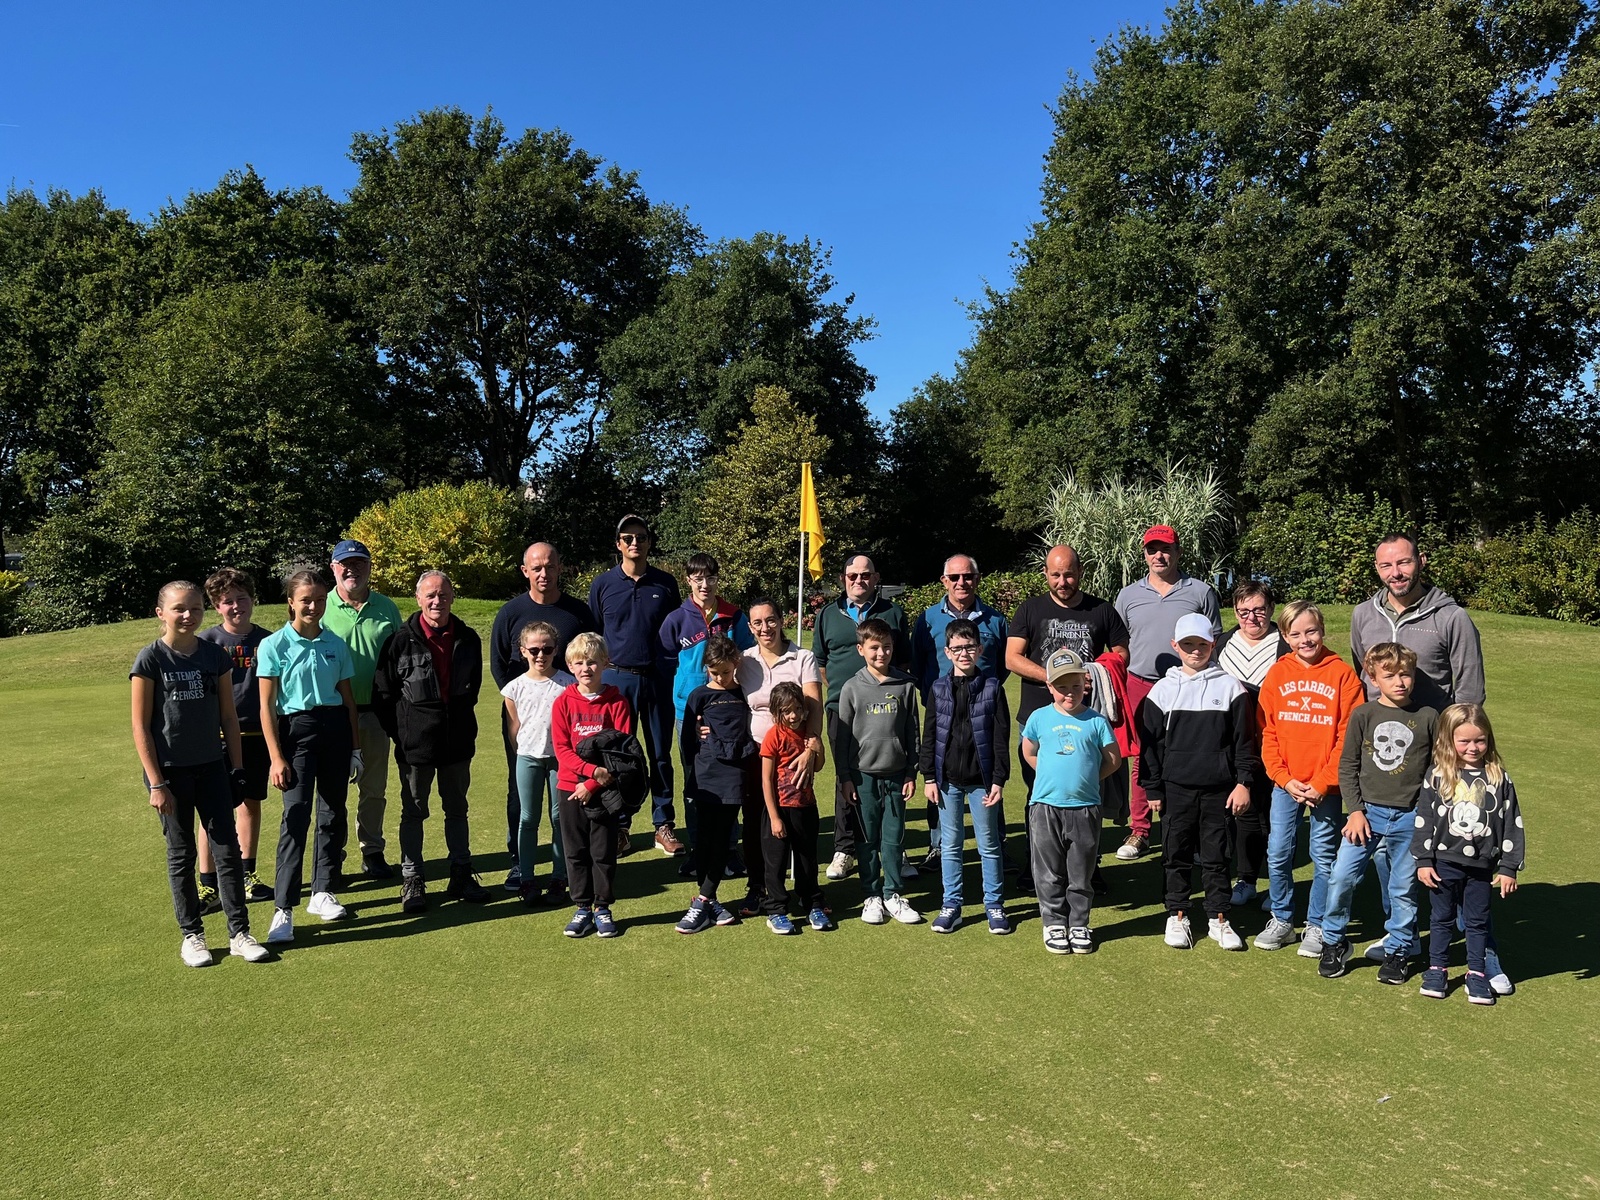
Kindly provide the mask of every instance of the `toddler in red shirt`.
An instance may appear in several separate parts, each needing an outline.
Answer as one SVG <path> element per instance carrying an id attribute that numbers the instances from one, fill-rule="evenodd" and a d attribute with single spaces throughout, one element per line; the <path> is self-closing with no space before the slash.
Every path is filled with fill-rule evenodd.
<path id="1" fill-rule="evenodd" d="M 769 927 L 774 933 L 791 934 L 799 931 L 789 917 L 785 875 L 791 854 L 793 860 L 794 890 L 812 929 L 820 932 L 833 928 L 817 879 L 818 812 L 810 773 L 805 731 L 807 719 L 804 693 L 797 684 L 785 682 L 772 687 L 768 708 L 774 720 L 760 747 L 765 817 L 762 823 L 761 842 L 766 875 L 765 905 Z"/>

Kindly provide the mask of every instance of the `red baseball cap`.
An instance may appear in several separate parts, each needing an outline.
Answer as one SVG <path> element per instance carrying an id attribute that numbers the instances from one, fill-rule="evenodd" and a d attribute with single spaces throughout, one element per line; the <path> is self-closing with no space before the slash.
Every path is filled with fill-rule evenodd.
<path id="1" fill-rule="evenodd" d="M 1170 525 L 1155 525 L 1146 530 L 1142 539 L 1142 545 L 1148 546 L 1151 542 L 1162 542 L 1177 546 L 1178 542 L 1177 534 Z"/>

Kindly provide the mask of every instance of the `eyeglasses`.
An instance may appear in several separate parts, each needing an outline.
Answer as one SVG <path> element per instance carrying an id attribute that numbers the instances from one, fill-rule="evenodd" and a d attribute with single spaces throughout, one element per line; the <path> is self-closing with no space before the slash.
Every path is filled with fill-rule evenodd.
<path id="1" fill-rule="evenodd" d="M 848 581 L 870 581 L 872 577 L 872 572 L 858 573 L 845 572 L 844 578 Z"/>
<path id="2" fill-rule="evenodd" d="M 534 656 L 549 656 L 554 654 L 555 647 L 547 645 L 530 645 L 524 647 L 524 653 Z"/>
<path id="3" fill-rule="evenodd" d="M 964 656 L 978 653 L 980 648 L 976 645 L 971 643 L 947 646 L 947 649 L 950 654 Z"/>
<path id="4" fill-rule="evenodd" d="M 691 584 L 699 584 L 703 586 L 708 586 L 713 585 L 719 581 L 720 576 L 716 574 L 698 574 L 686 577 Z"/>
<path id="5" fill-rule="evenodd" d="M 1270 609 L 1264 608 L 1255 608 L 1241 609 L 1235 608 L 1236 618 L 1243 620 L 1247 619 L 1258 620 L 1265 620 L 1270 614 Z"/>
<path id="6" fill-rule="evenodd" d="M 944 576 L 946 580 L 953 583 L 958 582 L 974 582 L 978 577 L 976 573 L 951 573 Z"/>
<path id="7" fill-rule="evenodd" d="M 627 534 L 625 533 L 618 536 L 618 541 L 628 545 L 632 545 L 649 541 L 649 534 Z"/>

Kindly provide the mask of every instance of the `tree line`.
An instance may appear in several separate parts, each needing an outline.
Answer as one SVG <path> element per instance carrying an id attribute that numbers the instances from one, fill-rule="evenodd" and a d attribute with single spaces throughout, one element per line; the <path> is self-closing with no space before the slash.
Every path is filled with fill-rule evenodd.
<path id="1" fill-rule="evenodd" d="M 493 116 L 438 108 L 351 140 L 358 181 L 343 199 L 316 188 L 276 190 L 248 167 L 139 221 L 95 193 L 8 191 L 0 208 L 0 535 L 28 553 L 33 624 L 72 625 L 142 610 L 152 581 L 230 563 L 263 573 L 325 544 L 369 503 L 432 483 L 483 480 L 521 496 L 527 532 L 557 541 L 574 564 L 604 557 L 614 511 L 653 513 L 664 549 L 688 553 L 707 537 L 788 540 L 789 513 L 775 510 L 773 465 L 797 449 L 812 455 L 832 511 L 831 550 L 867 549 L 891 578 L 930 579 L 951 547 L 1009 566 L 1029 552 L 1067 470 L 1083 486 L 1152 478 L 1175 460 L 1209 471 L 1236 504 L 1236 535 L 1370 497 L 1415 523 L 1474 539 L 1576 510 L 1600 483 L 1600 415 L 1593 387 L 1600 295 L 1596 234 L 1600 136 L 1594 5 L 1571 0 L 1181 0 L 1159 30 L 1122 29 L 1058 98 L 1038 217 L 1016 249 L 1014 276 L 974 304 L 974 337 L 952 372 L 932 376 L 880 424 L 862 402 L 874 381 L 857 356 L 875 325 L 833 277 L 826 248 L 773 231 L 711 242 L 676 205 L 646 196 L 637 176 L 547 129 L 512 134 Z"/>

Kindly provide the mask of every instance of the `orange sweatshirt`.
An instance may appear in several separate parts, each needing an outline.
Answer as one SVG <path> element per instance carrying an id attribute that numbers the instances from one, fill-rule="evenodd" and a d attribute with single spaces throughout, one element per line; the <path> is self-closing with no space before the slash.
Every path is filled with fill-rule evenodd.
<path id="1" fill-rule="evenodd" d="M 1323 793 L 1338 793 L 1338 767 L 1347 725 L 1355 709 L 1366 702 L 1365 689 L 1353 669 L 1325 647 L 1321 658 L 1309 667 L 1292 653 L 1278 659 L 1266 673 L 1258 696 L 1262 760 L 1273 783 L 1281 787 L 1293 779 L 1308 783 Z"/>

